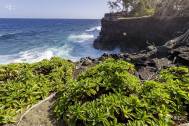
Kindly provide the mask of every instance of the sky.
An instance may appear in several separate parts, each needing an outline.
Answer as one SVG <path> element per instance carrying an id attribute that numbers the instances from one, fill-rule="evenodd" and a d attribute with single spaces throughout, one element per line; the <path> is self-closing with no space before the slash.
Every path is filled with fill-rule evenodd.
<path id="1" fill-rule="evenodd" d="M 107 0 L 0 0 L 0 18 L 59 18 L 78 19 L 99 19 L 103 17 L 105 13 L 109 12 L 109 10 L 107 4 Z"/>

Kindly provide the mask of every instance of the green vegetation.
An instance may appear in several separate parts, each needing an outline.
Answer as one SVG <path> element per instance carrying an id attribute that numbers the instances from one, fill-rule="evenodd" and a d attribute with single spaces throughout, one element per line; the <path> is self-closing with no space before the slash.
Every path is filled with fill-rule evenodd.
<path id="1" fill-rule="evenodd" d="M 159 126 L 157 125 L 166 126 L 171 125 L 175 122 L 172 121 L 173 116 L 186 116 L 189 111 L 188 105 L 189 103 L 189 72 L 188 68 L 182 67 L 175 67 L 162 71 L 158 79 L 155 81 L 147 81 L 143 84 L 141 84 L 138 78 L 133 75 L 134 67 L 133 65 L 124 61 L 116 61 L 113 59 L 108 59 L 103 63 L 95 67 L 90 69 L 78 76 L 77 80 L 68 83 L 63 87 L 59 93 L 56 103 L 54 111 L 58 118 L 59 119 L 64 119 L 70 125 L 96 125 L 115 126 L 120 125 L 135 126 L 146 125 Z"/>
<path id="2" fill-rule="evenodd" d="M 184 116 L 188 116 L 189 110 L 188 103 L 189 105 L 189 69 L 185 67 L 172 67 L 161 72 L 158 78 L 154 81 L 147 81 L 142 84 L 138 78 L 133 75 L 135 66 L 127 62 L 110 58 L 103 63 L 96 66 L 79 75 L 76 80 L 72 80 L 72 73 L 73 65 L 64 59 L 52 57 L 50 61 L 46 60 L 32 64 L 23 63 L 0 66 L 0 123 L 17 122 L 13 118 L 16 114 L 21 113 L 33 105 L 46 97 L 52 92 L 59 91 L 55 105 L 54 112 L 58 119 L 62 119 L 72 126 L 77 125 L 85 125 L 89 126 L 93 125 L 102 126 L 100 125 L 109 126 L 143 126 L 147 125 L 156 126 L 168 126 L 173 124 L 173 117 Z"/>
<path id="3" fill-rule="evenodd" d="M 109 7 L 111 12 L 125 12 L 126 15 L 125 16 L 135 17 L 148 16 L 152 15 L 156 12 L 154 11 L 158 8 L 158 4 L 159 5 L 164 1 L 160 0 L 113 0 L 115 1 L 109 0 L 111 1 L 107 1 L 109 2 L 107 3 Z"/>
<path id="4" fill-rule="evenodd" d="M 72 79 L 72 72 L 73 64 L 70 63 L 66 60 L 59 58 L 53 57 L 50 61 L 46 60 L 44 60 L 40 62 L 31 64 L 23 63 L 13 64 L 2 66 L 0 66 L 0 123 L 17 122 L 13 118 L 16 114 L 21 113 L 22 113 L 27 109 L 46 97 L 51 93 L 57 91 L 61 88 L 62 88 L 65 83 L 71 79 Z"/>
<path id="5" fill-rule="evenodd" d="M 153 7 L 148 0 L 141 0 L 140 2 L 135 5 L 134 6 L 130 13 L 130 15 L 134 16 L 135 17 L 147 16 L 152 15 L 155 13 L 155 8 L 153 8 Z"/>

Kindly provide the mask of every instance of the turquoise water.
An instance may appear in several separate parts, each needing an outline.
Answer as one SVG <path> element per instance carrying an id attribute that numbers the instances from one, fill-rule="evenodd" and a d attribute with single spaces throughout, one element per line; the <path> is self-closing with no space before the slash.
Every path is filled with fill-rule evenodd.
<path id="1" fill-rule="evenodd" d="M 31 63 L 40 61 L 44 59 L 49 59 L 53 56 L 59 57 L 72 60 L 73 61 L 78 61 L 81 57 L 85 57 L 89 56 L 93 58 L 99 57 L 101 55 L 105 52 L 115 53 L 119 53 L 120 51 L 118 48 L 113 51 L 104 51 L 98 50 L 93 48 L 93 43 L 94 39 L 98 36 L 101 29 L 101 25 L 100 20 L 95 20 L 63 19 L 0 19 L 0 64 L 4 64 L 22 62 L 26 62 Z"/>

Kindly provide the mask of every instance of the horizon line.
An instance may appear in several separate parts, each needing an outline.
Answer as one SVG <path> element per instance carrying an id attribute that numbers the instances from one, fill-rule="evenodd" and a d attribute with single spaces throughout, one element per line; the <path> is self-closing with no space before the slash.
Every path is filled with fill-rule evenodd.
<path id="1" fill-rule="evenodd" d="M 66 19 L 71 20 L 69 19 L 76 20 L 99 20 L 103 18 L 96 19 L 94 18 L 88 18 L 90 19 L 84 18 L 12 18 L 0 17 L 0 19 Z"/>

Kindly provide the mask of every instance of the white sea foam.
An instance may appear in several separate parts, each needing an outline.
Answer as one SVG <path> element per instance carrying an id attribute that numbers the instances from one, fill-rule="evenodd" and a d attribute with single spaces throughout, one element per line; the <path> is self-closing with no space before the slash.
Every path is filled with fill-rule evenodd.
<path id="1" fill-rule="evenodd" d="M 91 32 L 92 31 L 96 31 L 94 30 L 100 31 L 101 30 L 101 26 L 96 26 L 98 27 L 93 27 L 88 30 L 85 30 Z"/>
<path id="2" fill-rule="evenodd" d="M 18 63 L 19 62 L 24 62 L 31 63 L 38 62 L 44 59 L 48 59 L 49 60 L 52 56 L 53 58 L 53 52 L 51 50 L 41 51 L 40 52 L 37 48 L 37 50 L 32 50 L 21 52 L 19 53 L 20 57 L 17 59 L 12 62 L 14 62 Z"/>
<path id="3" fill-rule="evenodd" d="M 70 54 L 72 52 L 73 48 L 73 47 L 74 46 L 70 45 L 65 44 L 65 45 L 60 47 L 54 48 L 52 49 L 53 53 L 56 57 L 61 57 L 68 60 L 68 59 L 73 61 L 77 61 L 80 59 L 77 57 L 75 57 Z"/>
<path id="4" fill-rule="evenodd" d="M 78 61 L 81 57 L 85 57 L 90 56 L 93 58 L 96 58 L 100 56 L 105 52 L 110 53 L 120 53 L 120 49 L 118 46 L 115 50 L 111 51 L 106 51 L 98 50 L 94 48 L 93 49 L 92 42 L 87 43 L 87 44 L 82 43 L 80 44 L 84 44 L 84 48 L 78 50 L 72 54 L 74 50 L 74 48 L 70 43 L 69 45 L 67 44 L 64 45 L 59 47 L 47 48 L 39 48 L 31 50 L 21 52 L 17 54 L 11 55 L 0 55 L 0 64 L 17 63 L 24 63 L 22 62 L 28 63 L 32 63 L 41 61 L 44 59 L 49 59 L 54 56 L 59 57 L 66 59 L 69 59 L 75 62 L 76 61 Z M 43 50 L 45 51 L 42 51 Z M 80 52 L 77 52 L 78 51 Z M 15 58 L 16 57 L 18 58 Z"/>
<path id="5" fill-rule="evenodd" d="M 88 34 L 82 33 L 84 34 L 77 35 L 73 35 L 73 34 L 68 37 L 69 39 L 74 41 L 75 42 L 83 42 L 88 40 L 94 38 L 94 35 L 90 34 Z"/>
<path id="6" fill-rule="evenodd" d="M 85 57 L 90 56 L 93 58 L 94 58 L 98 57 L 104 53 L 104 51 L 98 50 L 94 48 L 93 47 L 93 41 L 94 39 L 97 35 L 101 28 L 100 26 L 96 27 L 92 27 L 92 28 L 88 30 L 83 32 L 84 33 L 78 34 L 74 33 L 69 36 L 68 35 L 66 40 L 64 40 L 60 41 L 51 46 L 46 45 L 42 47 L 35 48 L 25 51 L 20 52 L 13 55 L 8 55 L 4 56 L 0 55 L 0 64 L 3 64 L 23 62 L 31 63 L 38 62 L 44 59 L 49 59 L 54 56 L 59 57 L 66 59 L 69 59 L 73 61 L 78 61 L 81 57 Z M 107 51 L 105 52 L 114 53 L 119 53 L 121 49 L 117 48 L 113 51 Z M 16 33 L 9 33 L 9 35 L 14 34 L 18 34 Z M 3 36 L 5 35 L 0 35 L 0 37 Z M 73 42 L 78 42 L 76 43 L 71 43 Z"/>
<path id="7" fill-rule="evenodd" d="M 43 48 L 38 48 L 31 50 L 21 52 L 18 54 L 16 54 L 20 57 L 11 62 L 16 63 L 33 63 L 41 61 L 44 59 L 48 59 L 48 60 L 52 57 L 54 56 L 59 57 L 61 57 L 65 59 L 69 59 L 73 61 L 78 61 L 79 59 L 78 57 L 74 57 L 70 55 L 70 51 L 71 52 L 73 48 L 72 47 L 67 45 L 66 43 L 64 46 L 57 47 L 45 49 Z"/>
<path id="8" fill-rule="evenodd" d="M 8 36 L 9 35 L 13 35 L 17 33 L 15 32 L 10 32 L 12 33 L 0 34 L 0 37 Z"/>

